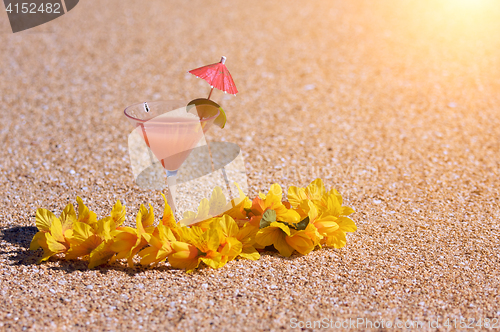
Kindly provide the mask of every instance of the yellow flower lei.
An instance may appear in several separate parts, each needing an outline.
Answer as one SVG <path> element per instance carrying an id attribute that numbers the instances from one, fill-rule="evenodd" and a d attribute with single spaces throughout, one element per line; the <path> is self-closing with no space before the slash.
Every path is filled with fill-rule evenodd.
<path id="1" fill-rule="evenodd" d="M 135 228 L 122 226 L 126 215 L 126 210 L 119 200 L 113 207 L 110 215 L 98 220 L 95 213 L 87 208 L 81 198 L 77 197 L 78 215 L 70 202 L 58 218 L 50 211 L 40 208 L 36 211 L 36 225 L 39 231 L 31 241 L 30 250 L 43 249 L 42 262 L 55 255 L 63 254 L 66 260 L 81 258 L 88 259 L 90 268 L 126 258 L 130 267 L 134 265 L 133 258 L 138 255 L 142 266 L 155 265 L 167 260 L 173 268 L 185 269 L 188 273 L 194 270 L 202 263 L 213 268 L 219 268 L 238 257 L 253 260 L 260 259 L 259 250 L 272 246 L 287 258 L 295 251 L 303 255 L 323 246 L 343 247 L 346 243 L 346 233 L 356 231 L 356 225 L 348 216 L 355 211 L 351 208 L 343 205 L 342 196 L 334 189 L 327 192 L 321 179 L 317 179 L 305 188 L 290 187 L 288 191 L 288 201 L 282 201 L 282 188 L 277 184 L 272 185 L 267 195 L 260 193 L 252 202 L 240 189 L 240 197 L 232 200 L 227 204 L 221 189 L 216 187 L 210 199 L 203 199 L 196 213 L 188 211 L 180 222 L 176 221 L 164 195 L 165 206 L 162 218 L 156 226 L 153 208 L 141 205 L 137 215 Z"/>

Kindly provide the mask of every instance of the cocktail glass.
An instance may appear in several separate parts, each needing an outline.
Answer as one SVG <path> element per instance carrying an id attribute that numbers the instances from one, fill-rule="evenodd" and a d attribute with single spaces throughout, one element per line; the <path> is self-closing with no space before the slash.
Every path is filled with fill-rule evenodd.
<path id="1" fill-rule="evenodd" d="M 134 104 L 126 108 L 124 112 L 125 116 L 139 129 L 138 131 L 154 156 L 159 160 L 166 171 L 168 189 L 167 198 L 169 204 L 175 213 L 175 190 L 177 173 L 182 164 L 188 157 L 191 152 L 200 142 L 219 114 L 219 110 L 214 106 L 208 113 L 205 106 L 203 113 L 199 111 L 200 107 L 193 105 L 186 106 L 185 102 L 172 100 L 170 101 L 158 101 Z M 151 153 L 149 158 L 153 159 Z"/>

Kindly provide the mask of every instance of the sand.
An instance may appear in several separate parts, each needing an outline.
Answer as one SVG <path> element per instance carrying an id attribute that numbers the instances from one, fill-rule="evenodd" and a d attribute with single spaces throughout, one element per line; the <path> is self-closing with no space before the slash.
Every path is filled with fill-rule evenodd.
<path id="1" fill-rule="evenodd" d="M 500 5 L 490 0 L 390 1 L 294 1 L 288 2 L 250 1 L 173 1 L 85 0 L 65 16 L 33 29 L 12 35 L 5 12 L 0 9 L 0 239 L 0 330 L 137 331 L 218 330 L 222 331 L 291 330 L 301 322 L 323 319 L 334 322 L 358 318 L 372 321 L 417 320 L 430 324 L 435 321 L 500 318 L 499 281 L 500 87 Z M 212 96 L 229 114 L 225 130 L 210 130 L 208 140 L 234 142 L 243 149 L 251 198 L 277 181 L 284 187 L 307 183 L 320 175 L 328 188 L 337 188 L 357 213 L 351 216 L 358 226 L 343 249 L 325 249 L 287 259 L 267 252 L 259 261 L 233 261 L 220 270 L 202 269 L 190 275 L 163 265 L 158 269 L 126 268 L 122 262 L 88 271 L 85 262 L 52 261 L 37 266 L 41 253 L 26 250 L 34 233 L 36 207 L 48 208 L 57 214 L 78 195 L 102 217 L 119 198 L 127 205 L 130 224 L 141 203 L 152 202 L 158 215 L 163 205 L 159 191 L 139 189 L 133 181 L 127 150 L 127 135 L 131 130 L 122 113 L 125 106 L 146 100 L 191 99 L 208 96 L 209 86 L 186 71 L 218 60 L 224 55 L 240 93 L 235 97 L 215 90 Z"/>

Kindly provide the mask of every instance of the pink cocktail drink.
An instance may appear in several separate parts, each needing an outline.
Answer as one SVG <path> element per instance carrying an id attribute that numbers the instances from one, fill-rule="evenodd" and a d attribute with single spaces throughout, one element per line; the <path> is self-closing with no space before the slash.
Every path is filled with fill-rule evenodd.
<path id="1" fill-rule="evenodd" d="M 146 144 L 152 152 L 150 155 L 152 164 L 154 164 L 152 153 L 159 160 L 166 171 L 167 179 L 169 190 L 167 197 L 170 206 L 175 212 L 175 189 L 176 185 L 177 171 L 188 157 L 191 151 L 202 141 L 204 134 L 211 126 L 220 113 L 219 109 L 212 105 L 208 105 L 208 110 L 198 105 L 186 105 L 185 103 L 177 101 L 156 101 L 158 102 L 142 103 L 133 105 L 125 109 L 124 113 L 129 120 L 136 126 L 137 130 L 144 140 Z"/>
<path id="2" fill-rule="evenodd" d="M 212 108 L 201 117 L 198 113 L 198 109 L 193 105 L 186 107 L 184 102 L 177 101 L 161 101 L 157 102 L 143 103 L 132 105 L 125 110 L 125 114 L 129 120 L 133 122 L 146 144 L 167 171 L 175 172 L 187 158 L 192 150 L 202 139 L 219 114 L 219 110 L 215 107 L 208 105 Z"/>
<path id="3" fill-rule="evenodd" d="M 142 137 L 146 134 L 149 146 L 157 159 L 161 161 L 163 166 L 166 170 L 173 171 L 178 170 L 183 163 L 187 158 L 194 147 L 199 143 L 203 136 L 204 131 L 198 118 L 167 117 L 159 116 L 144 123 L 144 130 L 141 130 Z"/>

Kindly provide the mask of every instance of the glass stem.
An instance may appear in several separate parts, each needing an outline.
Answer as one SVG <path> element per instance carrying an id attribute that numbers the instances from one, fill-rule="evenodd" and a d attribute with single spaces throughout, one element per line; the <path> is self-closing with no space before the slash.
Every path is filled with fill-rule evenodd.
<path id="1" fill-rule="evenodd" d="M 176 210 L 176 206 L 175 202 L 176 198 L 176 189 L 177 171 L 172 171 L 166 170 L 168 188 L 167 201 L 171 208 L 173 213 L 175 214 Z"/>

